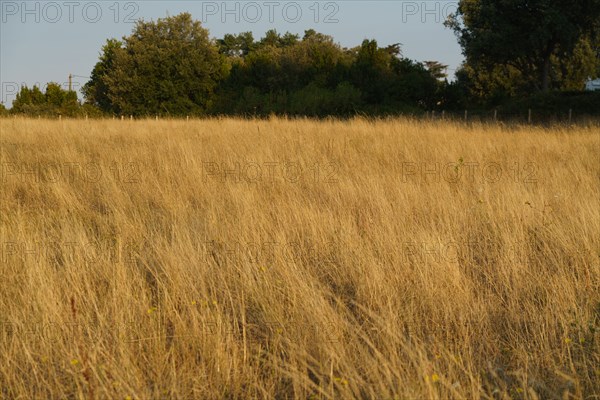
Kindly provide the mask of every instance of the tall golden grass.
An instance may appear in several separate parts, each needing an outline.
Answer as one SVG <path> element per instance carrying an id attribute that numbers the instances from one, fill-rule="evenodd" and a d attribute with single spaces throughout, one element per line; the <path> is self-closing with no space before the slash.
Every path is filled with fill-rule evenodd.
<path id="1" fill-rule="evenodd" d="M 416 121 L 411 119 L 328 121 L 274 119 L 268 120 L 122 121 L 1 119 L 1 216 L 2 258 L 0 276 L 0 399 L 68 398 L 113 399 L 246 399 L 355 399 L 598 398 L 600 377 L 600 130 L 597 125 L 548 128 Z"/>

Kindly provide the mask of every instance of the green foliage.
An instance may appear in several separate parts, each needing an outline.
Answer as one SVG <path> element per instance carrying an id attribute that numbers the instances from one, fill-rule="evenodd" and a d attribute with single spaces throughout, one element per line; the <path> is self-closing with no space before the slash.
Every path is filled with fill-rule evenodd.
<path id="1" fill-rule="evenodd" d="M 22 114 L 36 116 L 56 117 L 60 115 L 73 117 L 82 115 L 82 110 L 74 91 L 63 90 L 59 84 L 55 83 L 49 83 L 46 88 L 45 94 L 36 86 L 30 89 L 24 85 L 17 94 L 10 112 L 13 114 Z"/>
<path id="2" fill-rule="evenodd" d="M 435 99 L 437 87 L 444 85 L 423 65 L 401 57 L 401 50 L 398 44 L 382 48 L 374 41 L 365 40 L 360 47 L 350 50 L 341 48 L 331 37 L 312 30 L 306 31 L 302 39 L 288 33 L 282 36 L 273 30 L 268 32 L 248 54 L 243 56 L 236 52 L 231 73 L 220 89 L 214 111 L 220 113 L 238 113 L 256 115 L 267 115 L 274 113 L 314 116 L 339 115 L 350 115 L 358 113 L 383 114 L 422 109 L 433 103 Z M 222 42 L 231 42 L 233 38 L 229 37 Z"/>
<path id="3" fill-rule="evenodd" d="M 600 92 L 551 92 L 547 93 L 537 93 L 531 96 L 512 100 L 498 107 L 499 112 L 508 115 L 522 115 L 524 118 L 528 109 L 535 110 L 535 118 L 542 118 L 546 119 L 562 116 L 563 121 L 568 114 L 570 109 L 578 115 L 598 116 L 600 108 Z"/>
<path id="4" fill-rule="evenodd" d="M 254 41 L 252 32 L 245 32 L 238 35 L 226 34 L 223 39 L 217 40 L 220 53 L 228 57 L 245 57 L 258 46 Z"/>
<path id="5" fill-rule="evenodd" d="M 471 98 L 470 101 L 471 105 L 476 105 L 486 107 L 493 107 L 498 105 L 512 97 L 522 96 L 527 94 L 522 88 L 527 87 L 527 81 L 519 70 L 509 65 L 497 65 L 488 69 L 478 69 L 465 62 L 457 72 L 457 81 L 467 91 Z"/>
<path id="6" fill-rule="evenodd" d="M 431 74 L 434 77 L 439 80 L 445 80 L 448 76 L 446 70 L 447 72 L 448 65 L 442 64 L 436 61 L 425 61 L 424 64 L 426 68 Z"/>
<path id="7" fill-rule="evenodd" d="M 295 45 L 299 40 L 299 36 L 292 34 L 288 32 L 282 36 L 275 30 L 273 29 L 266 32 L 265 37 L 260 40 L 256 45 L 257 48 L 270 46 L 273 47 L 286 47 Z M 314 32 L 313 30 L 306 32 Z"/>
<path id="8" fill-rule="evenodd" d="M 324 117 L 330 115 L 349 116 L 354 114 L 362 108 L 361 91 L 348 82 L 342 82 L 334 89 L 324 88 L 313 82 L 301 89 L 293 92 L 290 101 L 289 112 L 294 115 L 298 115 L 320 117 Z"/>
<path id="9" fill-rule="evenodd" d="M 84 115 L 94 116 L 112 114 L 143 116 L 165 115 L 172 116 L 220 114 L 268 115 L 273 113 L 322 117 L 329 115 L 421 113 L 427 110 L 486 109 L 512 106 L 517 98 L 540 102 L 541 108 L 556 109 L 553 101 L 562 97 L 530 95 L 552 89 L 558 91 L 582 91 L 586 79 L 600 76 L 600 0 L 583 0 L 575 3 L 557 2 L 553 0 L 461 0 L 457 11 L 446 23 L 456 34 L 467 60 L 456 73 L 456 81 L 448 83 L 447 66 L 436 61 L 417 62 L 403 57 L 400 43 L 382 47 L 374 40 L 364 40 L 361 45 L 351 49 L 343 48 L 331 37 L 311 29 L 300 35 L 269 30 L 260 40 L 255 40 L 252 33 L 227 34 L 220 40 L 211 39 L 207 30 L 187 13 L 148 22 L 139 20 L 131 34 L 121 40 L 109 39 L 102 48 L 99 59 L 82 91 L 87 103 L 80 105 L 74 92 L 63 91 L 57 84 L 49 84 L 44 94 L 38 87 L 21 89 L 10 112 L 37 115 Z M 590 96 L 581 96 L 582 101 L 592 101 Z"/>
<path id="10" fill-rule="evenodd" d="M 407 59 L 395 59 L 393 63 L 394 64 L 395 78 L 390 89 L 395 96 L 393 101 L 403 103 L 411 107 L 419 107 L 425 109 L 433 108 L 439 99 L 438 98 L 439 85 L 443 85 L 428 71 L 423 64 Z"/>
<path id="11" fill-rule="evenodd" d="M 46 97 L 36 85 L 31 89 L 25 86 L 23 86 L 17 95 L 12 107 L 11 111 L 14 113 L 23 113 L 27 107 L 40 107 L 46 104 Z"/>
<path id="12" fill-rule="evenodd" d="M 356 58 L 351 68 L 351 73 L 352 81 L 361 89 L 365 102 L 372 104 L 382 103 L 388 100 L 385 95 L 389 86 L 391 75 L 390 63 L 391 59 L 390 55 L 384 49 L 380 49 L 375 40 L 364 40 L 362 44 L 356 51 Z"/>
<path id="13" fill-rule="evenodd" d="M 551 62 L 556 66 L 555 71 L 556 80 L 560 83 L 559 89 L 565 91 L 575 91 L 584 89 L 585 83 L 588 78 L 596 78 L 600 69 L 600 57 L 596 54 L 600 49 L 600 44 L 593 45 L 590 36 L 583 36 L 576 45 L 571 55 L 562 59 L 554 55 Z"/>
<path id="14" fill-rule="evenodd" d="M 513 99 L 548 87 L 559 90 L 581 90 L 586 79 L 600 72 L 600 37 L 594 29 L 600 19 L 595 20 L 598 0 L 587 0 L 574 6 L 543 0 L 528 2 L 521 0 L 461 0 L 457 13 L 447 23 L 457 34 L 467 60 L 457 73 L 457 81 L 447 82 L 446 65 L 433 61 L 419 63 L 403 57 L 400 43 L 382 47 L 374 40 L 364 40 L 361 45 L 351 49 L 342 48 L 332 37 L 309 29 L 302 36 L 270 30 L 257 41 L 251 32 L 224 35 L 223 39 L 211 40 L 207 31 L 187 13 L 150 22 L 139 21 L 132 33 L 121 41 L 109 40 L 102 49 L 101 56 L 83 90 L 91 116 L 94 107 L 105 113 L 132 115 L 171 115 L 234 114 L 267 116 L 273 113 L 322 117 L 329 115 L 420 113 L 428 109 L 492 108 L 511 104 Z M 24 92 L 22 103 L 39 101 L 40 93 Z"/>
<path id="15" fill-rule="evenodd" d="M 356 111 L 360 110 L 362 105 L 362 94 L 360 90 L 348 82 L 341 82 L 336 88 L 334 95 L 334 99 L 333 104 L 334 114 L 341 115 L 351 115 L 356 113 Z"/>
<path id="16" fill-rule="evenodd" d="M 439 84 L 440 69 L 431 68 L 431 72 L 421 64 L 402 58 L 399 44 L 381 48 L 373 41 L 365 41 L 362 46 L 350 50 L 341 48 L 331 37 L 308 29 L 302 37 L 288 32 L 282 35 L 274 30 L 268 31 L 262 39 L 255 41 L 251 32 L 225 35 L 222 39 L 210 40 L 206 30 L 187 13 L 150 22 L 139 21 L 132 34 L 121 41 L 109 40 L 102 49 L 100 58 L 83 90 L 88 105 L 99 109 L 105 113 L 132 115 L 158 115 L 231 114 L 268 115 L 272 113 L 321 116 L 330 115 L 349 115 L 359 112 L 374 112 L 379 108 L 386 113 L 409 108 L 425 108 L 434 101 Z"/>
<path id="17" fill-rule="evenodd" d="M 0 117 L 8 116 L 9 112 L 6 108 L 3 103 L 0 103 Z"/>
<path id="18" fill-rule="evenodd" d="M 466 57 L 467 74 L 477 97 L 494 98 L 499 90 L 509 95 L 522 95 L 535 91 L 545 91 L 583 86 L 584 75 L 592 69 L 595 62 L 593 53 L 582 41 L 592 33 L 600 20 L 600 0 L 585 0 L 574 2 L 565 2 L 550 0 L 535 0 L 531 1 L 517 0 L 461 0 L 456 14 L 452 15 L 446 24 L 454 30 Z"/>
<path id="19" fill-rule="evenodd" d="M 101 80 L 106 86 L 106 91 L 110 104 L 106 109 L 129 115 L 196 115 L 205 113 L 212 103 L 214 90 L 219 82 L 227 75 L 228 65 L 216 44 L 209 38 L 207 30 L 201 27 L 200 23 L 191 19 L 191 14 L 186 13 L 176 16 L 159 19 L 155 22 L 139 21 L 131 35 L 124 38 L 122 46 L 111 46 L 110 50 L 114 52 L 112 59 L 105 50 L 106 57 L 112 60 L 110 68 L 102 76 Z M 96 87 L 92 82 L 91 87 Z"/>
<path id="20" fill-rule="evenodd" d="M 99 62 L 95 66 L 91 74 L 91 79 L 84 86 L 82 90 L 87 103 L 97 107 L 102 111 L 106 113 L 120 113 L 119 108 L 111 100 L 109 96 L 109 89 L 107 79 L 108 74 L 114 67 L 114 62 L 117 51 L 121 49 L 122 45 L 120 41 L 113 39 L 109 39 L 103 47 L 101 53 Z"/>

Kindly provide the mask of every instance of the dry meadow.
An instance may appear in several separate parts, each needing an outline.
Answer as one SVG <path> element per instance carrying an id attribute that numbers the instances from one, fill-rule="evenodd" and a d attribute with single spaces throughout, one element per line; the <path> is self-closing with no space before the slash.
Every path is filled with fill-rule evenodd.
<path id="1" fill-rule="evenodd" d="M 0 399 L 508 399 L 598 399 L 600 394 L 600 129 L 598 125 L 542 127 L 490 125 L 404 119 L 343 121 L 215 119 L 207 120 L 50 120 L 0 119 L 1 137 L 0 392 Z"/>

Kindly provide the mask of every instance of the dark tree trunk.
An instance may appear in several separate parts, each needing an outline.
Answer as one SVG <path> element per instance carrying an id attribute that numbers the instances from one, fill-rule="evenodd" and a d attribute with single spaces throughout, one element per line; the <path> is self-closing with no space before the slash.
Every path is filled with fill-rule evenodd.
<path id="1" fill-rule="evenodd" d="M 543 55 L 543 61 L 541 73 L 542 82 L 542 92 L 548 92 L 550 88 L 551 62 L 551 56 L 555 49 L 556 45 L 554 41 L 549 43 Z"/>

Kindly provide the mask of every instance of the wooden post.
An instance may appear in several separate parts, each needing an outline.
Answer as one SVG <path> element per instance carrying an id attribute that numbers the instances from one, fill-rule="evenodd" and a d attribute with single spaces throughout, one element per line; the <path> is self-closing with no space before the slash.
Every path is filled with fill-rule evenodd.
<path id="1" fill-rule="evenodd" d="M 130 121 L 134 120 L 133 119 L 133 117 L 131 114 L 130 116 Z"/>
<path id="2" fill-rule="evenodd" d="M 443 110 L 442 113 L 442 120 L 446 119 L 445 118 L 445 110 Z"/>
<path id="3" fill-rule="evenodd" d="M 189 122 L 189 116 L 186 116 L 186 121 Z"/>
<path id="4" fill-rule="evenodd" d="M 496 123 L 497 119 L 497 109 L 495 109 L 494 112 L 494 120 Z"/>
<path id="5" fill-rule="evenodd" d="M 62 115 L 59 115 L 59 120 L 62 120 Z"/>
<path id="6" fill-rule="evenodd" d="M 464 120 L 467 121 L 468 117 L 468 110 L 465 110 L 464 115 Z"/>
<path id="7" fill-rule="evenodd" d="M 155 120 L 158 121 L 159 117 L 158 119 L 158 115 L 156 115 Z"/>
<path id="8" fill-rule="evenodd" d="M 532 111 L 530 108 L 528 111 L 528 123 L 531 124 L 532 120 Z"/>
<path id="9" fill-rule="evenodd" d="M 436 111 L 432 110 L 431 117 L 432 120 L 435 119 L 435 112 Z"/>
<path id="10" fill-rule="evenodd" d="M 88 116 L 86 113 L 85 118 L 86 122 L 88 120 Z"/>
<path id="11" fill-rule="evenodd" d="M 121 116 L 121 121 L 125 120 L 124 119 L 124 117 L 122 114 Z"/>
<path id="12" fill-rule="evenodd" d="M 572 109 L 569 109 L 569 124 L 571 124 L 572 120 Z"/>

